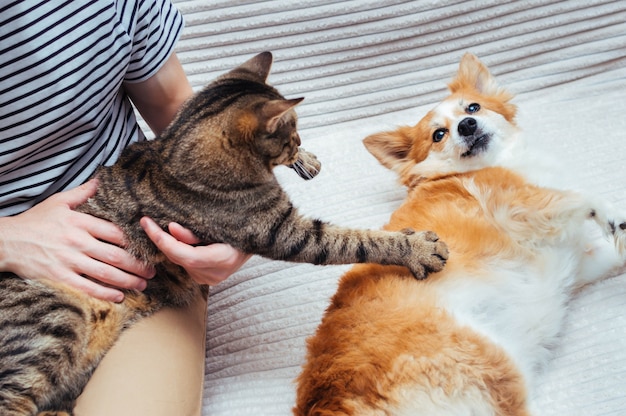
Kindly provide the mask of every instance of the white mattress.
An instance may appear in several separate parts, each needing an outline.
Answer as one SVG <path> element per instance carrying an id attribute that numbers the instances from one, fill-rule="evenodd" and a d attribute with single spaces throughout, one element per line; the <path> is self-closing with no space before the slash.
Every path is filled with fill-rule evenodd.
<path id="1" fill-rule="evenodd" d="M 445 96 L 445 83 L 451 78 L 464 51 L 476 53 L 506 87 L 517 94 L 516 102 L 520 108 L 519 122 L 534 145 L 541 146 L 574 169 L 563 175 L 571 185 L 586 189 L 617 204 L 626 206 L 626 1 L 556 1 L 530 0 L 524 2 L 419 0 L 309 1 L 202 0 L 175 2 L 186 17 L 187 26 L 177 50 L 192 83 L 197 88 L 257 53 L 269 49 L 276 57 L 270 81 L 288 98 L 307 97 L 298 108 L 303 146 L 317 154 L 324 165 L 321 174 L 307 183 L 288 169 L 279 168 L 277 174 L 298 207 L 307 214 L 347 226 L 381 227 L 406 194 L 392 174 L 377 164 L 360 143 L 366 135 L 402 124 L 415 124 L 431 105 Z M 241 271 L 210 291 L 203 415 L 289 415 L 295 396 L 294 380 L 303 361 L 306 337 L 313 333 L 345 267 L 324 267 L 277 262 L 254 257 Z M 572 302 L 563 335 L 547 372 L 541 376 L 537 396 L 541 415 L 626 415 L 626 275 L 621 275 L 584 289 Z"/>

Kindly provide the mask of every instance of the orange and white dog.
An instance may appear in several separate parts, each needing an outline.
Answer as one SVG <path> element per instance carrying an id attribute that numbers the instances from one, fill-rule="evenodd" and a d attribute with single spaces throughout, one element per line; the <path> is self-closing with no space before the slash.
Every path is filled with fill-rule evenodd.
<path id="1" fill-rule="evenodd" d="M 618 271 L 626 262 L 626 217 L 603 203 L 575 192 L 539 186 L 537 181 L 544 173 L 526 153 L 515 119 L 516 107 L 509 102 L 513 96 L 500 87 L 485 66 L 474 55 L 466 54 L 461 60 L 458 73 L 449 85 L 451 95 L 426 115 L 417 125 L 370 136 L 363 140 L 368 150 L 385 166 L 395 171 L 410 193 L 385 228 L 395 230 L 406 228 L 434 230 L 448 245 L 450 253 L 446 268 L 422 281 L 415 281 L 408 270 L 396 266 L 358 265 L 344 275 L 316 334 L 308 340 L 307 360 L 298 379 L 296 415 L 454 415 L 531 415 L 534 378 L 550 357 L 550 347 L 556 343 L 569 299 L 576 288 Z"/>

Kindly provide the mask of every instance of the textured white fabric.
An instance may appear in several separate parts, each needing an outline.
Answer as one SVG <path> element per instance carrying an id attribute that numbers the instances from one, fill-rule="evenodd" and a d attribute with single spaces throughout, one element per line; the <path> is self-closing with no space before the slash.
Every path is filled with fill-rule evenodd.
<path id="1" fill-rule="evenodd" d="M 626 133 L 626 1 L 559 1 L 531 0 L 522 2 L 421 0 L 417 1 L 370 0 L 358 1 L 199 1 L 176 2 L 188 22 L 177 51 L 195 88 L 261 51 L 270 49 L 276 57 L 270 81 L 288 98 L 307 97 L 298 108 L 303 146 L 317 154 L 323 164 L 322 173 L 312 181 L 304 182 L 288 169 L 278 169 L 279 178 L 302 212 L 347 226 L 381 227 L 406 193 L 360 144 L 363 137 L 374 132 L 417 122 L 430 106 L 445 96 L 445 83 L 451 78 L 464 51 L 476 53 L 506 87 L 517 94 L 516 102 L 520 108 L 519 123 L 534 145 L 543 147 L 574 168 L 563 176 L 573 186 L 585 188 L 620 205 L 626 205 L 625 167 Z M 345 267 L 321 267 L 283 263 L 254 257 L 241 271 L 210 292 L 203 415 L 288 415 L 295 399 L 294 381 L 305 352 L 305 338 L 313 333 Z M 626 276 L 622 275 L 584 289 L 573 301 L 560 344 L 556 346 L 548 371 L 540 378 L 537 415 L 626 415 Z"/>

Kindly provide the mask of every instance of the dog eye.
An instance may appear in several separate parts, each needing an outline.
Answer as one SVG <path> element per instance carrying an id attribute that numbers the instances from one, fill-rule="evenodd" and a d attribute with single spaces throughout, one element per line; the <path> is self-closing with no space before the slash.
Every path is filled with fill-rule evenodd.
<path id="1" fill-rule="evenodd" d="M 466 113 L 470 114 L 475 113 L 479 111 L 481 107 L 480 106 L 478 103 L 472 103 L 465 109 Z"/>
<path id="2" fill-rule="evenodd" d="M 446 135 L 448 131 L 447 129 L 438 129 L 434 132 L 432 137 L 434 142 L 439 142 L 443 140 Z"/>

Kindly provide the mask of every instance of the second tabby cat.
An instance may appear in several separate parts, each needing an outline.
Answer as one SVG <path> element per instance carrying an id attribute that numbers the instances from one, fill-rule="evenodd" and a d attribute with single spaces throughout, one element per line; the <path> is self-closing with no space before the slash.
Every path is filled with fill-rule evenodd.
<path id="1" fill-rule="evenodd" d="M 314 156 L 299 150 L 300 140 L 296 128 L 296 115 L 293 109 L 302 99 L 287 100 L 266 83 L 272 61 L 272 55 L 266 51 L 219 78 L 189 100 L 159 139 L 137 143 L 128 147 L 114 166 L 101 168 L 96 174 L 100 184 L 97 194 L 78 210 L 115 222 L 123 229 L 129 242 L 128 251 L 156 267 L 157 275 L 143 292 L 127 291 L 124 303 L 116 304 L 95 299 L 62 286 L 26 280 L 8 272 L 0 275 L 0 415 L 7 416 L 46 414 L 71 414 L 74 402 L 101 359 L 126 327 L 165 306 L 182 306 L 206 289 L 188 277 L 185 271 L 162 256 L 140 227 L 139 218 L 149 216 L 164 228 L 173 220 L 191 230 L 206 243 L 225 242 L 243 251 L 282 260 L 320 264 L 335 264 L 372 262 L 405 266 L 419 279 L 443 267 L 447 258 L 447 248 L 433 232 L 351 230 L 300 216 L 273 175 L 273 167 L 280 165 L 291 165 L 303 176 L 314 176 L 320 167 Z"/>

